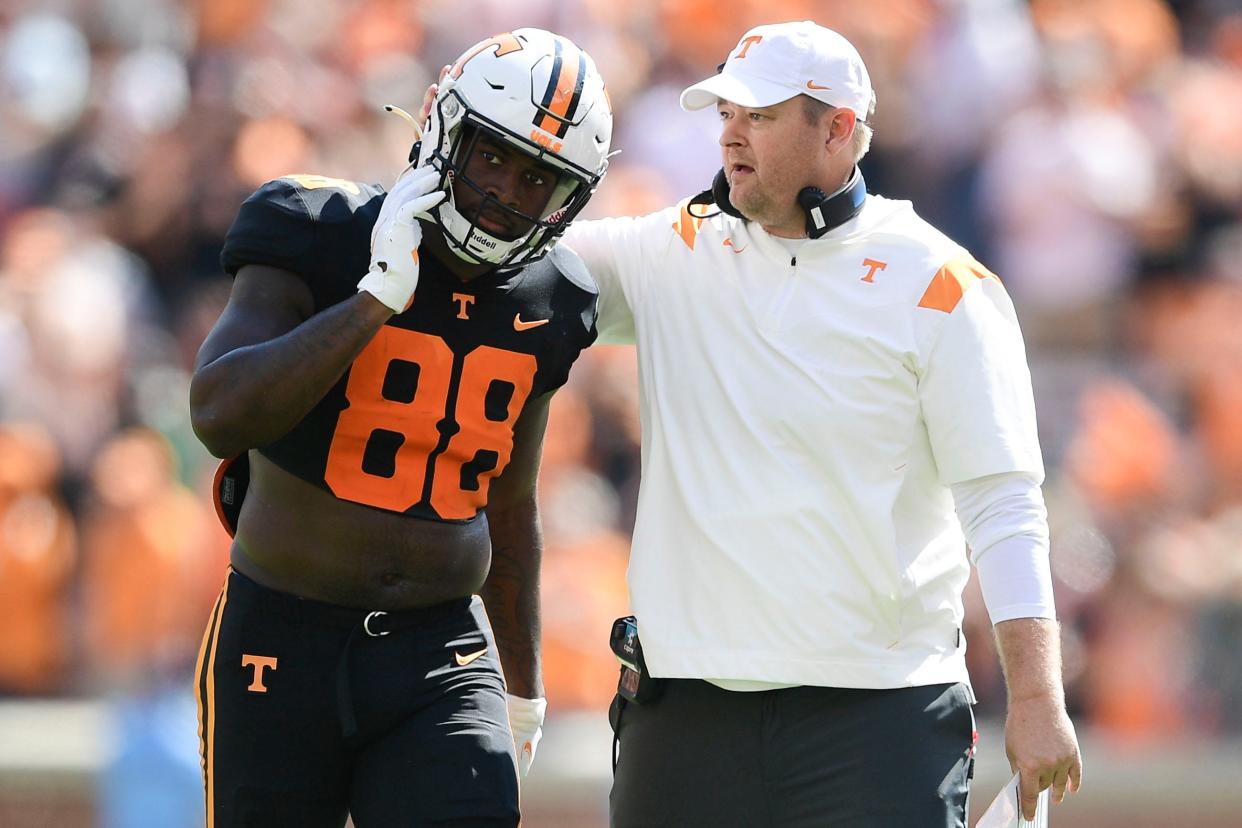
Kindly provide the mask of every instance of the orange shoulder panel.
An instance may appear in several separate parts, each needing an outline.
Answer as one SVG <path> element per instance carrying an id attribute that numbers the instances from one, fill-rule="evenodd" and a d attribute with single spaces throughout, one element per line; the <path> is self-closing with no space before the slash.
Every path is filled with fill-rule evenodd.
<path id="1" fill-rule="evenodd" d="M 692 204 L 687 200 L 681 203 L 677 220 L 673 223 L 672 228 L 687 246 L 690 250 L 694 250 L 697 234 L 705 218 L 694 215 L 691 211 Z"/>
<path id="2" fill-rule="evenodd" d="M 917 306 L 951 314 L 966 291 L 983 279 L 991 278 L 1000 281 L 998 277 L 972 257 L 965 256 L 947 261 L 933 277 Z"/>

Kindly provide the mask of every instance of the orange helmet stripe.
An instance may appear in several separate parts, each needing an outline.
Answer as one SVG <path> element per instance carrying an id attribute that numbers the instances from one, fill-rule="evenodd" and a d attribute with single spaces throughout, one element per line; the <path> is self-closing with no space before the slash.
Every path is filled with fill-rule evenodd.
<path id="1" fill-rule="evenodd" d="M 572 44 L 557 37 L 555 57 L 549 83 L 540 106 L 542 114 L 536 118 L 535 125 L 545 131 L 563 138 L 568 129 L 581 96 L 586 76 L 586 63 L 580 50 Z"/>

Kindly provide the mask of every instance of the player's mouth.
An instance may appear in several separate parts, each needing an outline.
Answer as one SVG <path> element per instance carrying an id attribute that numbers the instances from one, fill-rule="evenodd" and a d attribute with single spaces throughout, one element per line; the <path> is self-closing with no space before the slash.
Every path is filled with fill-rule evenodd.
<path id="1" fill-rule="evenodd" d="M 483 229 L 493 235 L 507 239 L 515 238 L 516 234 L 512 225 L 505 216 L 489 211 L 479 213 L 476 223 Z"/>

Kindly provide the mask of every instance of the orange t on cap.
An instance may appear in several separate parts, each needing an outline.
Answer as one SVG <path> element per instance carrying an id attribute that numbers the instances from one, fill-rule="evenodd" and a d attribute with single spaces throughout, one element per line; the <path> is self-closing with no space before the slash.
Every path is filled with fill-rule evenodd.
<path id="1" fill-rule="evenodd" d="M 741 106 L 757 108 L 776 105 L 801 93 L 832 106 L 852 109 L 861 120 L 867 117 L 874 96 L 869 75 L 860 55 L 851 43 L 838 33 L 809 21 L 760 25 L 747 32 L 729 56 L 721 72 L 684 90 L 680 100 L 682 108 L 688 111 L 703 109 L 722 99 Z"/>

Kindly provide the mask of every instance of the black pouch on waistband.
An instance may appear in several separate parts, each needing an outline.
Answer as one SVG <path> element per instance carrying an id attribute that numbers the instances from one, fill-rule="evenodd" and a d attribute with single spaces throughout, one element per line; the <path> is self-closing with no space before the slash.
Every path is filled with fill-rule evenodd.
<path id="1" fill-rule="evenodd" d="M 610 637 L 610 647 L 621 664 L 617 692 L 622 698 L 637 704 L 645 704 L 656 700 L 663 690 L 664 680 L 652 677 L 647 671 L 638 634 L 637 622 L 635 616 L 627 616 L 614 621 Z"/>

